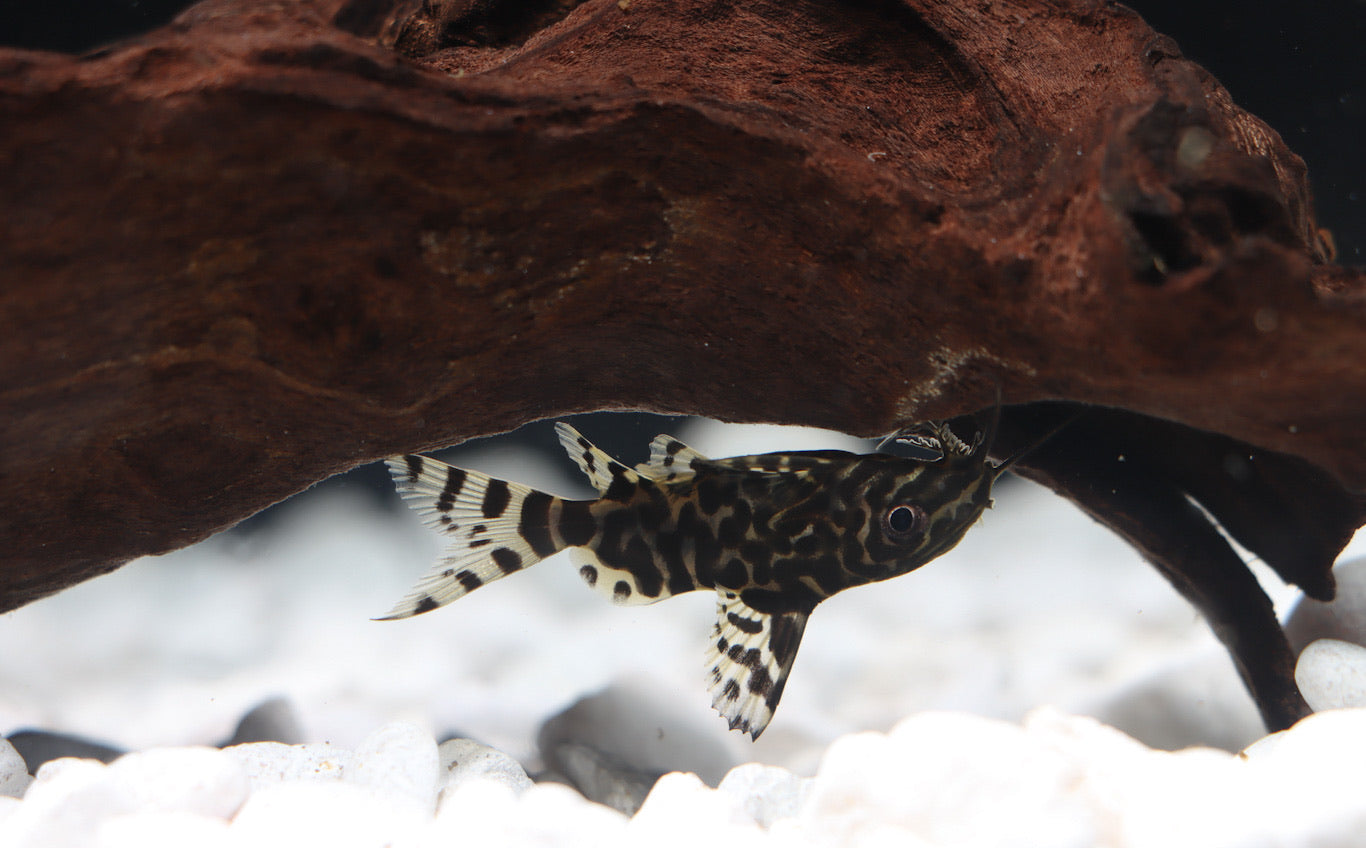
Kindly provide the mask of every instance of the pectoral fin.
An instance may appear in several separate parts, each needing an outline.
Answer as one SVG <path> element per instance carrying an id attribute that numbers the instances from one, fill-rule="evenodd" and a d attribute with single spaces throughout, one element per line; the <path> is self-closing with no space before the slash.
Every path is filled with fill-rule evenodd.
<path id="1" fill-rule="evenodd" d="M 708 652 L 709 690 L 713 696 L 713 707 L 728 720 L 731 729 L 740 729 L 756 740 L 769 723 L 779 702 L 810 613 L 802 612 L 762 613 L 748 607 L 734 592 L 719 592 L 718 597 L 718 618 Z"/>

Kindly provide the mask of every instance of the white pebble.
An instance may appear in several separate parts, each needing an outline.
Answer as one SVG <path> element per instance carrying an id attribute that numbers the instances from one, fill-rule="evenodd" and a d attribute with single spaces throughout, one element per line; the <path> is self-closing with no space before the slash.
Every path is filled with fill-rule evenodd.
<path id="1" fill-rule="evenodd" d="M 302 782 L 347 782 L 379 794 L 405 800 L 431 810 L 435 809 L 439 766 L 436 744 L 429 734 L 409 722 L 394 722 L 372 733 L 353 752 L 327 744 L 287 745 L 273 742 L 249 743 L 224 749 L 224 753 L 240 764 L 256 790 L 278 785 Z"/>
<path id="2" fill-rule="evenodd" d="M 1299 779 L 1296 774 L 1324 773 L 1326 766 L 1341 763 L 1359 763 L 1362 753 L 1366 751 L 1366 709 L 1344 709 L 1317 713 L 1302 720 L 1288 730 L 1269 735 L 1243 752 L 1242 759 L 1270 773 L 1283 773 L 1288 778 Z M 1366 809 L 1366 797 L 1362 805 Z"/>
<path id="3" fill-rule="evenodd" d="M 906 719 L 889 732 L 846 735 L 830 746 L 815 778 L 800 778 L 783 769 L 753 764 L 734 768 L 714 790 L 692 773 L 671 773 L 658 780 L 636 817 L 630 819 L 561 785 L 522 785 L 525 776 L 506 755 L 462 739 L 437 751 L 427 735 L 411 725 L 386 725 L 352 753 L 325 746 L 246 745 L 223 753 L 212 749 L 168 749 L 128 755 L 108 767 L 91 760 L 60 759 L 44 765 L 22 801 L 0 797 L 0 844 L 8 848 L 150 848 L 325 845 L 329 848 L 424 848 L 463 843 L 498 848 L 706 844 L 926 846 L 1070 846 L 1252 848 L 1292 845 L 1355 848 L 1366 831 L 1366 797 L 1360 790 L 1361 751 L 1366 750 L 1366 708 L 1321 712 L 1235 755 L 1206 748 L 1158 752 L 1095 720 L 1040 709 L 1020 725 L 959 713 L 922 713 Z M 446 784 L 433 817 L 441 762 L 465 777 Z"/>
<path id="4" fill-rule="evenodd" d="M 1106 812 L 1112 829 L 1120 835 L 1119 844 L 1136 848 L 1162 848 L 1173 845 L 1227 846 L 1240 845 L 1251 847 L 1260 846 L 1249 812 L 1249 782 L 1244 763 L 1234 754 L 1209 748 L 1191 748 L 1176 752 L 1149 751 L 1125 767 L 1096 757 L 1087 786 L 1093 804 Z"/>
<path id="5" fill-rule="evenodd" d="M 777 820 L 795 816 L 806 796 L 812 781 L 808 778 L 802 778 L 783 768 L 755 763 L 750 763 L 733 768 L 719 784 L 716 790 L 737 800 L 746 813 L 761 827 L 768 828 Z"/>
<path id="6" fill-rule="evenodd" d="M 9 848 L 83 848 L 91 842 L 99 824 L 110 817 L 130 811 L 131 806 L 121 785 L 102 780 L 108 767 L 98 761 L 64 758 L 45 763 L 39 770 L 22 803 L 5 821 L 4 844 Z"/>
<path id="7" fill-rule="evenodd" d="M 1081 848 L 1101 842 L 1096 810 L 1074 791 L 1084 778 L 1082 764 L 1018 726 L 965 714 L 923 713 L 902 721 L 888 734 L 860 733 L 838 739 L 829 747 L 800 815 L 804 827 L 819 843 L 856 844 L 865 839 L 919 839 L 930 843 L 958 845 L 1019 844 Z"/>
<path id="8" fill-rule="evenodd" d="M 228 823 L 219 818 L 180 811 L 172 812 L 150 812 L 117 816 L 102 824 L 98 833 L 98 848 L 222 848 L 229 846 Z"/>
<path id="9" fill-rule="evenodd" d="M 110 764 L 102 779 L 122 786 L 133 811 L 176 811 L 223 819 L 230 818 L 246 800 L 249 784 L 245 772 L 235 760 L 219 749 L 203 747 L 184 747 L 159 749 L 127 754 Z"/>
<path id="10" fill-rule="evenodd" d="M 1333 639 L 1320 639 L 1310 644 L 1301 652 L 1295 671 L 1295 679 L 1305 699 L 1315 711 L 1366 706 L 1366 648 L 1360 645 Z"/>
<path id="11" fill-rule="evenodd" d="M 435 812 L 440 768 L 437 745 L 429 734 L 410 722 L 396 722 L 387 725 L 365 738 L 355 751 L 351 769 L 344 776 L 345 780 L 368 789 L 374 793 L 413 802 L 430 814 Z"/>
<path id="12" fill-rule="evenodd" d="M 501 783 L 519 794 L 533 785 L 523 768 L 515 759 L 500 751 L 468 739 L 451 739 L 441 744 L 438 750 L 438 760 L 441 766 L 441 791 L 443 795 L 465 782 L 475 779 L 486 779 Z"/>
<path id="13" fill-rule="evenodd" d="M 435 823 L 420 843 L 424 846 L 474 845 L 481 846 L 553 846 L 560 848 L 590 848 L 617 844 L 628 822 L 624 815 L 603 805 L 589 801 L 571 788 L 558 784 L 536 784 L 519 794 L 504 783 L 475 778 L 453 787 L 444 798 Z"/>
<path id="14" fill-rule="evenodd" d="M 182 813 L 189 816 L 224 820 L 234 814 L 247 798 L 248 782 L 240 767 L 220 750 L 209 748 L 167 748 L 126 755 L 108 766 L 93 760 L 62 758 L 43 765 L 19 808 L 5 822 L 7 846 L 89 846 L 108 824 L 128 816 L 149 813 Z"/>
<path id="15" fill-rule="evenodd" d="M 633 843 L 648 845 L 680 845 L 718 843 L 743 844 L 762 837 L 763 832 L 738 797 L 709 788 L 696 774 L 676 772 L 661 776 L 627 827 Z"/>
<path id="16" fill-rule="evenodd" d="M 307 781 L 280 784 L 261 789 L 253 793 L 231 824 L 230 835 L 234 844 L 256 848 L 268 846 L 326 846 L 330 848 L 380 848 L 414 837 L 432 820 L 413 803 L 395 803 L 394 798 L 377 795 L 365 788 L 342 781 Z"/>
<path id="17" fill-rule="evenodd" d="M 22 757 L 7 739 L 0 738 L 0 797 L 22 798 L 32 781 L 32 777 L 28 773 L 26 764 Z"/>
<path id="18" fill-rule="evenodd" d="M 1366 709 L 1347 709 L 1324 712 L 1307 717 L 1288 730 L 1272 736 L 1245 751 L 1249 791 L 1246 814 L 1251 826 L 1271 845 L 1312 845 L 1326 848 L 1353 848 L 1362 844 L 1362 834 L 1366 832 L 1366 797 L 1361 790 L 1362 751 L 1366 751 Z"/>
<path id="19" fill-rule="evenodd" d="M 503 782 L 474 778 L 449 787 L 443 792 L 436 819 L 437 831 L 446 830 L 470 844 L 480 844 L 494 833 L 505 832 L 510 823 L 523 821 L 516 813 L 519 794 Z M 483 834 L 484 828 L 490 828 L 490 834 Z"/>
<path id="20" fill-rule="evenodd" d="M 340 780 L 354 760 L 353 752 L 327 744 L 290 745 L 272 742 L 261 742 L 238 745 L 224 749 L 224 753 L 238 762 L 249 779 L 253 791 L 278 784 L 302 781 L 325 781 Z"/>
<path id="21" fill-rule="evenodd" d="M 614 842 L 614 838 L 624 833 L 629 820 L 625 815 L 604 805 L 589 801 L 571 788 L 557 784 L 536 784 L 519 797 L 519 810 L 524 822 L 521 829 L 525 837 L 522 844 L 535 845 L 555 845 L 559 848 L 581 845 L 586 848 Z"/>

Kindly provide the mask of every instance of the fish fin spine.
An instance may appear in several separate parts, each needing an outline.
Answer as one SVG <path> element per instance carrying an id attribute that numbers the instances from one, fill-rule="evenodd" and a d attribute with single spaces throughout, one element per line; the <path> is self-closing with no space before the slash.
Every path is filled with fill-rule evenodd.
<path id="1" fill-rule="evenodd" d="M 650 456 L 649 460 L 636 466 L 637 472 L 652 479 L 667 482 L 674 482 L 689 478 L 695 475 L 698 466 L 712 462 L 707 457 L 668 434 L 659 434 L 650 442 Z"/>
<path id="2" fill-rule="evenodd" d="M 571 459 L 574 460 L 600 495 L 608 495 L 613 484 L 622 485 L 619 481 L 634 486 L 640 475 L 595 446 L 570 425 L 563 422 L 556 422 L 555 430 L 562 446 Z"/>

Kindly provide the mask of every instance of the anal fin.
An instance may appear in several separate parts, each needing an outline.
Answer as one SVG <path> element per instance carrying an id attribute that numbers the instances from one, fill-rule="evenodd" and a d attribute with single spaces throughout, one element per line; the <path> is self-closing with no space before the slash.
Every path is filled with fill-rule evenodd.
<path id="1" fill-rule="evenodd" d="M 735 592 L 718 592 L 718 616 L 708 651 L 709 690 L 713 696 L 712 706 L 728 720 L 730 728 L 747 732 L 756 740 L 769 723 L 779 702 L 798 649 L 809 616 L 808 612 L 761 613 L 744 604 Z"/>

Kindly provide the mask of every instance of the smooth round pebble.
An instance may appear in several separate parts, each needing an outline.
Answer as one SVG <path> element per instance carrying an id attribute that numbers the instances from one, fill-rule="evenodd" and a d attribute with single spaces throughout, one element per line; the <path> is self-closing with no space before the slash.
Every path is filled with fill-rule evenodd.
<path id="1" fill-rule="evenodd" d="M 300 744 L 304 738 L 299 719 L 293 706 L 286 698 L 276 697 L 264 701 L 246 713 L 239 722 L 231 737 L 219 747 L 228 747 L 236 745 L 270 741 L 288 744 Z"/>
<path id="2" fill-rule="evenodd" d="M 273 779 L 250 783 L 240 750 L 164 749 L 129 755 L 109 766 L 90 760 L 60 759 L 43 766 L 23 801 L 0 798 L 0 843 L 7 848 L 127 848 L 326 845 L 330 848 L 467 844 L 494 846 L 614 846 L 730 843 L 764 846 L 857 844 L 879 846 L 1010 845 L 1131 848 L 1312 846 L 1355 848 L 1366 831 L 1366 797 L 1360 790 L 1361 751 L 1366 751 L 1366 709 L 1341 709 L 1316 714 L 1236 755 L 1208 748 L 1157 751 L 1096 720 L 1042 709 L 1019 724 L 959 713 L 920 713 L 905 719 L 888 732 L 846 735 L 830 746 L 814 778 L 800 778 L 783 769 L 753 764 L 734 768 L 714 790 L 692 773 L 670 773 L 660 778 L 633 819 L 586 799 L 564 785 L 524 785 L 496 774 L 511 758 L 463 739 L 445 745 L 432 758 L 483 771 L 446 786 L 436 811 L 416 801 L 427 736 L 411 725 L 387 725 L 352 752 L 321 746 L 274 746 L 292 753 L 292 763 L 263 758 Z M 229 791 L 251 792 L 234 815 Z M 381 785 L 385 774 L 399 787 Z"/>
<path id="3" fill-rule="evenodd" d="M 561 779 L 591 801 L 603 804 L 627 815 L 635 815 L 663 773 L 642 771 L 631 767 L 590 745 L 563 742 L 553 747 L 553 757 L 546 755 L 547 769 L 542 778 L 552 782 Z"/>
<path id="4" fill-rule="evenodd" d="M 36 729 L 22 729 L 10 733 L 8 739 L 26 763 L 30 773 L 34 773 L 46 762 L 57 759 L 66 758 L 95 759 L 105 763 L 111 763 L 128 751 L 102 741 L 76 734 Z"/>
<path id="5" fill-rule="evenodd" d="M 504 783 L 491 780 L 472 779 L 449 787 L 442 793 L 441 802 L 437 812 L 436 821 L 438 831 L 449 829 L 453 833 L 463 830 L 461 838 L 471 840 L 472 844 L 479 844 L 483 828 L 506 829 L 509 824 L 520 820 L 517 811 L 519 794 Z"/>
<path id="6" fill-rule="evenodd" d="M 571 788 L 558 784 L 536 784 L 519 797 L 519 813 L 523 820 L 522 831 L 525 837 L 523 845 L 553 845 L 562 848 L 578 845 L 594 847 L 613 843 L 616 836 L 624 833 L 629 820 L 624 814 L 603 805 L 589 801 Z"/>
<path id="7" fill-rule="evenodd" d="M 128 814 L 115 817 L 103 823 L 98 830 L 98 848 L 227 848 L 229 844 L 229 823 L 218 818 L 180 811 Z"/>
<path id="8" fill-rule="evenodd" d="M 724 740 L 717 740 L 713 716 L 684 709 L 654 689 L 636 683 L 618 682 L 592 695 L 582 698 L 544 723 L 538 733 L 538 746 L 547 767 L 567 778 L 588 797 L 603 802 L 608 794 L 628 794 L 640 787 L 642 798 L 659 776 L 675 770 L 696 773 L 706 783 L 714 787 L 738 761 Z"/>
<path id="9" fill-rule="evenodd" d="M 84 848 L 100 823 L 110 817 L 130 811 L 131 807 L 122 786 L 102 779 L 108 767 L 99 761 L 65 758 L 50 761 L 40 768 L 19 807 L 5 821 L 2 843 L 8 848 Z"/>
<path id="10" fill-rule="evenodd" d="M 0 795 L 0 833 L 4 833 L 5 824 L 8 819 L 22 807 L 22 802 L 20 799 L 8 796 Z"/>
<path id="11" fill-rule="evenodd" d="M 605 806 L 588 800 L 570 787 L 551 783 L 536 784 L 519 794 L 504 783 L 480 779 L 472 779 L 452 788 L 444 797 L 434 824 L 428 831 L 421 845 L 536 846 L 554 846 L 558 848 L 595 848 L 618 845 L 628 820 L 626 816 Z"/>
<path id="12" fill-rule="evenodd" d="M 344 774 L 344 780 L 365 787 L 378 794 L 411 801 L 430 812 L 434 812 L 437 798 L 440 764 L 436 742 L 429 734 L 411 722 L 394 722 L 381 728 L 364 739 L 354 752 L 352 767 Z"/>
<path id="13" fill-rule="evenodd" d="M 532 782 L 520 764 L 512 757 L 502 752 L 469 739 L 456 738 L 442 742 L 437 751 L 438 761 L 441 767 L 441 791 L 443 795 L 467 781 L 477 779 L 491 780 L 503 784 L 519 794 L 532 786 Z"/>
<path id="14" fill-rule="evenodd" d="M 8 740 L 0 738 L 0 796 L 16 798 L 22 798 L 33 779 L 28 772 L 25 760 Z"/>
<path id="15" fill-rule="evenodd" d="M 5 821 L 6 846 L 86 846 L 107 823 L 130 815 L 169 813 L 224 820 L 232 816 L 245 802 L 250 784 L 239 765 L 220 750 L 209 748 L 167 748 L 126 755 L 108 766 L 93 760 L 57 759 L 43 765 L 19 808 Z"/>
<path id="16" fill-rule="evenodd" d="M 1287 730 L 1270 736 L 1243 752 L 1247 774 L 1244 820 L 1266 845 L 1311 845 L 1326 848 L 1355 848 L 1362 845 L 1362 834 L 1366 834 L 1366 798 L 1361 789 L 1362 756 L 1366 749 L 1366 709 L 1342 709 L 1313 714 Z"/>
<path id="17" fill-rule="evenodd" d="M 711 789 L 696 774 L 676 772 L 667 774 L 660 778 L 627 827 L 634 843 L 646 845 L 690 845 L 714 843 L 731 844 L 745 844 L 762 836 L 762 830 L 740 798 Z"/>
<path id="18" fill-rule="evenodd" d="M 230 818 L 246 800 L 250 785 L 245 772 L 237 761 L 219 749 L 203 747 L 161 748 L 127 754 L 109 765 L 102 780 L 121 786 L 133 811 L 176 811 L 223 819 Z"/>
<path id="19" fill-rule="evenodd" d="M 717 788 L 718 792 L 736 799 L 748 815 L 761 827 L 768 828 L 777 820 L 796 816 L 810 788 L 811 778 L 801 778 L 787 769 L 756 763 L 750 763 L 733 768 L 722 780 Z"/>
<path id="20" fill-rule="evenodd" d="M 409 801 L 396 803 L 392 796 L 382 796 L 364 787 L 342 781 L 312 781 L 277 784 L 254 792 L 232 822 L 229 832 L 234 844 L 256 848 L 271 846 L 326 846 L 330 848 L 384 848 L 415 837 L 431 822 L 431 815 Z"/>
<path id="21" fill-rule="evenodd" d="M 1298 779 L 1297 772 L 1331 775 L 1338 766 L 1359 767 L 1362 757 L 1366 755 L 1366 709 L 1342 709 L 1316 713 L 1303 719 L 1287 730 L 1269 735 L 1244 751 L 1241 759 L 1272 772 L 1284 774 L 1287 778 Z M 1361 802 L 1366 810 L 1366 796 Z"/>
<path id="22" fill-rule="evenodd" d="M 84 848 L 97 842 L 106 827 L 129 817 L 154 817 L 167 814 L 179 821 L 187 818 L 224 820 L 234 815 L 246 800 L 249 783 L 239 764 L 216 748 L 158 748 L 122 756 L 109 766 L 91 759 L 54 759 L 42 766 L 20 805 L 4 823 L 3 844 L 7 847 L 61 848 L 65 845 Z"/>
<path id="23" fill-rule="evenodd" d="M 1331 639 L 1319 639 L 1308 645 L 1300 654 L 1295 671 L 1295 679 L 1305 699 L 1316 712 L 1343 708 L 1366 707 L 1366 647 L 1357 644 Z"/>
<path id="24" fill-rule="evenodd" d="M 293 745 L 271 742 L 240 744 L 222 750 L 240 764 L 248 778 L 253 791 L 276 784 L 301 781 L 340 780 L 353 761 L 353 752 L 324 743 L 300 745 Z"/>
<path id="25" fill-rule="evenodd" d="M 224 753 L 239 763 L 250 780 L 253 792 L 280 784 L 346 782 L 375 793 L 434 812 L 438 790 L 439 764 L 436 743 L 429 734 L 410 722 L 394 722 L 367 736 L 353 752 L 327 744 L 287 745 L 269 742 L 244 744 L 224 749 Z"/>
<path id="26" fill-rule="evenodd" d="M 1101 842 L 1096 810 L 1075 789 L 1084 779 L 1084 767 L 1071 756 L 1018 725 L 965 714 L 928 712 L 903 720 L 888 734 L 860 733 L 840 738 L 829 746 L 799 817 L 806 831 L 820 843 L 857 844 L 874 833 L 897 832 L 936 844 L 1018 844 L 1079 848 Z"/>

